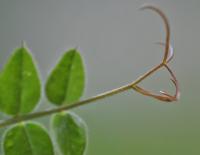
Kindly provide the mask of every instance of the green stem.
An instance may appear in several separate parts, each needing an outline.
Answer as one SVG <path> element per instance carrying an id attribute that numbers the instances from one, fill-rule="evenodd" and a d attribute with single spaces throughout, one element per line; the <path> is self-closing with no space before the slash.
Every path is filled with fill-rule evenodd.
<path id="1" fill-rule="evenodd" d="M 14 124 L 24 121 L 25 121 L 37 118 L 42 117 L 56 113 L 62 111 L 70 110 L 71 109 L 85 105 L 91 103 L 95 102 L 95 101 L 103 99 L 116 94 L 127 91 L 127 90 L 131 89 L 143 80 L 165 65 L 166 64 L 162 63 L 157 66 L 153 68 L 147 72 L 143 75 L 133 82 L 131 82 L 131 83 L 118 88 L 114 89 L 111 90 L 95 96 L 88 99 L 73 103 L 69 105 L 63 106 L 58 108 L 52 109 L 45 111 L 37 112 L 29 114 L 18 116 L 17 116 L 13 118 L 8 119 L 0 123 L 0 128 L 1 128 Z"/>

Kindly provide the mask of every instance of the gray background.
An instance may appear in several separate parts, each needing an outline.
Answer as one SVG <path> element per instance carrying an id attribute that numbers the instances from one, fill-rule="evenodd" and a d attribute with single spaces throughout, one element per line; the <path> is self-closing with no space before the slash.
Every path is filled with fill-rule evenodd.
<path id="1" fill-rule="evenodd" d="M 88 127 L 89 143 L 86 155 L 189 155 L 195 155 L 200 154 L 200 123 L 199 119 L 200 115 L 199 110 L 199 83 L 200 75 L 199 70 L 200 60 L 199 44 L 200 36 L 200 15 L 200 1 L 196 0 L 119 0 L 8 0 L 0 0 L 0 66 L 1 68 L 9 56 L 15 48 L 20 46 L 21 40 L 25 40 L 33 55 L 40 69 L 41 77 L 44 83 L 49 72 L 63 52 L 70 48 L 77 47 L 82 55 L 85 63 L 87 79 L 87 85 L 83 99 L 105 91 L 122 85 L 132 81 L 156 64 L 160 62 L 163 54 L 163 49 L 153 43 L 157 41 L 164 40 L 165 35 L 162 21 L 155 13 L 148 11 L 137 11 L 142 4 L 147 3 L 158 5 L 167 15 L 170 20 L 172 35 L 171 41 L 175 49 L 175 58 L 171 64 L 172 68 L 176 73 L 181 85 L 181 97 L 180 101 L 170 104 L 163 103 L 140 95 L 132 91 L 117 95 L 77 109 L 73 110 L 86 121 Z M 163 88 L 173 92 L 174 88 L 169 83 L 169 74 L 164 70 L 160 71 L 144 81 L 141 85 L 157 91 Z M 42 104 L 46 105 L 37 107 L 36 111 L 40 108 L 48 108 L 45 97 L 43 97 Z M 48 122 L 48 118 L 43 118 L 44 122 Z"/>

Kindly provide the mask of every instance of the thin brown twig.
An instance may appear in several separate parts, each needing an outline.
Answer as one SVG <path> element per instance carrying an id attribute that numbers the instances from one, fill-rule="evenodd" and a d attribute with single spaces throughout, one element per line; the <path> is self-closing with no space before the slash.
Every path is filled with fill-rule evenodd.
<path id="1" fill-rule="evenodd" d="M 154 11 L 158 13 L 161 17 L 163 19 L 166 31 L 166 39 L 165 44 L 166 44 L 165 48 L 165 52 L 163 60 L 163 63 L 166 63 L 168 55 L 170 40 L 170 27 L 167 17 L 159 8 L 152 5 L 143 5 L 143 6 L 139 8 L 142 10 L 149 9 Z"/>
<path id="2" fill-rule="evenodd" d="M 174 101 L 178 99 L 180 94 L 177 80 L 174 74 L 171 70 L 167 65 L 168 62 L 171 61 L 173 55 L 169 56 L 168 51 L 169 53 L 170 43 L 170 30 L 169 23 L 166 16 L 165 15 L 160 9 L 154 6 L 150 5 L 146 5 L 141 8 L 142 9 L 150 9 L 158 13 L 162 18 L 164 22 L 166 30 L 165 52 L 162 62 L 158 65 L 154 67 L 150 70 L 148 71 L 137 79 L 135 81 L 123 86 L 103 93 L 85 100 L 84 100 L 67 105 L 57 108 L 44 111 L 27 114 L 8 119 L 0 123 L 0 128 L 5 127 L 9 125 L 15 124 L 20 122 L 29 120 L 45 116 L 56 113 L 61 111 L 68 110 L 85 105 L 96 101 L 119 93 L 124 92 L 128 90 L 133 89 L 140 93 L 144 95 L 150 96 L 162 101 L 169 102 Z M 172 82 L 175 84 L 176 88 L 176 92 L 175 96 L 172 96 L 164 92 L 161 92 L 163 96 L 157 95 L 157 96 L 144 89 L 137 86 L 143 80 L 151 75 L 162 67 L 165 67 L 170 73 L 172 77 Z"/>
<path id="3" fill-rule="evenodd" d="M 166 16 L 165 15 L 160 9 L 154 6 L 150 5 L 143 5 L 145 6 L 141 7 L 142 10 L 147 9 L 153 10 L 154 11 L 158 13 L 162 18 L 164 22 L 166 30 L 166 43 L 158 42 L 158 44 L 165 46 L 165 52 L 164 57 L 161 64 L 158 67 L 158 69 L 164 66 L 169 72 L 172 77 L 172 79 L 171 79 L 174 85 L 175 85 L 176 91 L 174 96 L 167 93 L 163 91 L 160 91 L 161 95 L 155 94 L 153 92 L 146 90 L 145 89 L 140 87 L 135 84 L 132 88 L 136 91 L 146 96 L 152 97 L 159 100 L 167 102 L 177 101 L 180 95 L 179 86 L 178 87 L 178 82 L 174 74 L 167 64 L 173 59 L 174 55 L 173 47 L 170 44 L 170 28 L 169 23 Z M 146 78 L 145 76 L 142 78 Z M 154 70 L 155 69 L 151 70 L 154 71 Z M 141 80 L 140 78 L 140 80 L 139 83 Z"/>

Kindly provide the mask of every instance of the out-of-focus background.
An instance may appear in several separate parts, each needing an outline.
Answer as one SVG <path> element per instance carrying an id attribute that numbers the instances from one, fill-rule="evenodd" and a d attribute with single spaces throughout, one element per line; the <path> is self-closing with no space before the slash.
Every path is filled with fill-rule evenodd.
<path id="1" fill-rule="evenodd" d="M 196 155 L 200 154 L 200 101 L 199 96 L 200 80 L 200 60 L 199 42 L 200 40 L 200 1 L 196 0 L 102 0 L 20 0 L 16 1 L 0 0 L 0 67 L 2 68 L 7 59 L 14 49 L 20 46 L 21 40 L 25 40 L 40 68 L 41 78 L 44 83 L 49 72 L 66 49 L 77 47 L 84 59 L 87 79 L 85 93 L 82 99 L 90 97 L 97 94 L 128 83 L 132 81 L 149 69 L 160 62 L 163 55 L 163 48 L 153 43 L 159 41 L 164 41 L 165 35 L 163 24 L 160 17 L 152 11 L 137 11 L 142 4 L 147 3 L 154 4 L 160 7 L 167 15 L 170 21 L 172 34 L 171 41 L 175 51 L 175 59 L 169 64 L 176 73 L 181 86 L 181 97 L 180 101 L 173 103 L 163 103 L 140 95 L 133 91 L 129 91 L 74 110 L 87 123 L 88 127 L 89 143 L 86 155 Z M 168 90 L 173 94 L 174 88 L 170 82 L 168 73 L 163 69 L 141 83 L 142 86 L 157 91 L 161 89 Z M 50 107 L 44 95 L 40 105 L 34 110 L 36 111 Z M 48 128 L 48 118 L 37 119 L 43 121 Z"/>

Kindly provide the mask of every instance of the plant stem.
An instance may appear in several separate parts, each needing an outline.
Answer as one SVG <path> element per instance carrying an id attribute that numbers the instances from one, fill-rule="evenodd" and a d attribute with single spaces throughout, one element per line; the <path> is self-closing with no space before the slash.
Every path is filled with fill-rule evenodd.
<path id="1" fill-rule="evenodd" d="M 103 93 L 95 96 L 88 99 L 73 103 L 69 105 L 63 106 L 58 108 L 52 109 L 45 111 L 37 112 L 29 114 L 27 114 L 8 119 L 0 123 L 0 128 L 1 128 L 14 124 L 24 121 L 25 121 L 37 118 L 42 117 L 56 113 L 62 111 L 70 110 L 71 109 L 85 105 L 91 103 L 95 102 L 95 101 L 103 99 L 116 94 L 127 91 L 127 90 L 131 89 L 147 77 L 149 76 L 159 69 L 165 65 L 164 63 L 161 63 L 147 72 L 143 75 L 141 76 L 136 80 L 135 81 L 128 84 L 115 89 L 113 89 L 109 91 Z"/>
<path id="2" fill-rule="evenodd" d="M 5 127 L 10 125 L 15 124 L 19 122 L 30 120 L 32 119 L 41 117 L 56 113 L 62 111 L 73 109 L 73 108 L 82 106 L 87 104 L 92 103 L 96 101 L 113 95 L 126 91 L 130 89 L 134 89 L 137 85 L 139 83 L 152 74 L 156 71 L 164 66 L 165 67 L 166 67 L 166 63 L 171 60 L 172 57 L 167 60 L 168 56 L 169 45 L 170 41 L 170 30 L 169 23 L 166 16 L 165 15 L 160 9 L 154 6 L 148 5 L 146 6 L 144 6 L 140 9 L 148 9 L 152 10 L 156 12 L 160 15 L 164 22 L 166 30 L 166 31 L 165 52 L 163 60 L 160 64 L 156 66 L 151 69 L 134 81 L 128 84 L 118 88 L 105 92 L 96 96 L 92 97 L 88 99 L 73 103 L 69 105 L 63 106 L 58 108 L 52 109 L 45 111 L 37 112 L 35 113 L 18 116 L 11 118 L 0 123 L 0 128 Z M 169 68 L 168 67 L 169 72 L 171 72 Z M 165 101 L 169 101 L 167 100 L 162 100 Z M 170 74 L 173 75 L 173 73 Z"/>

